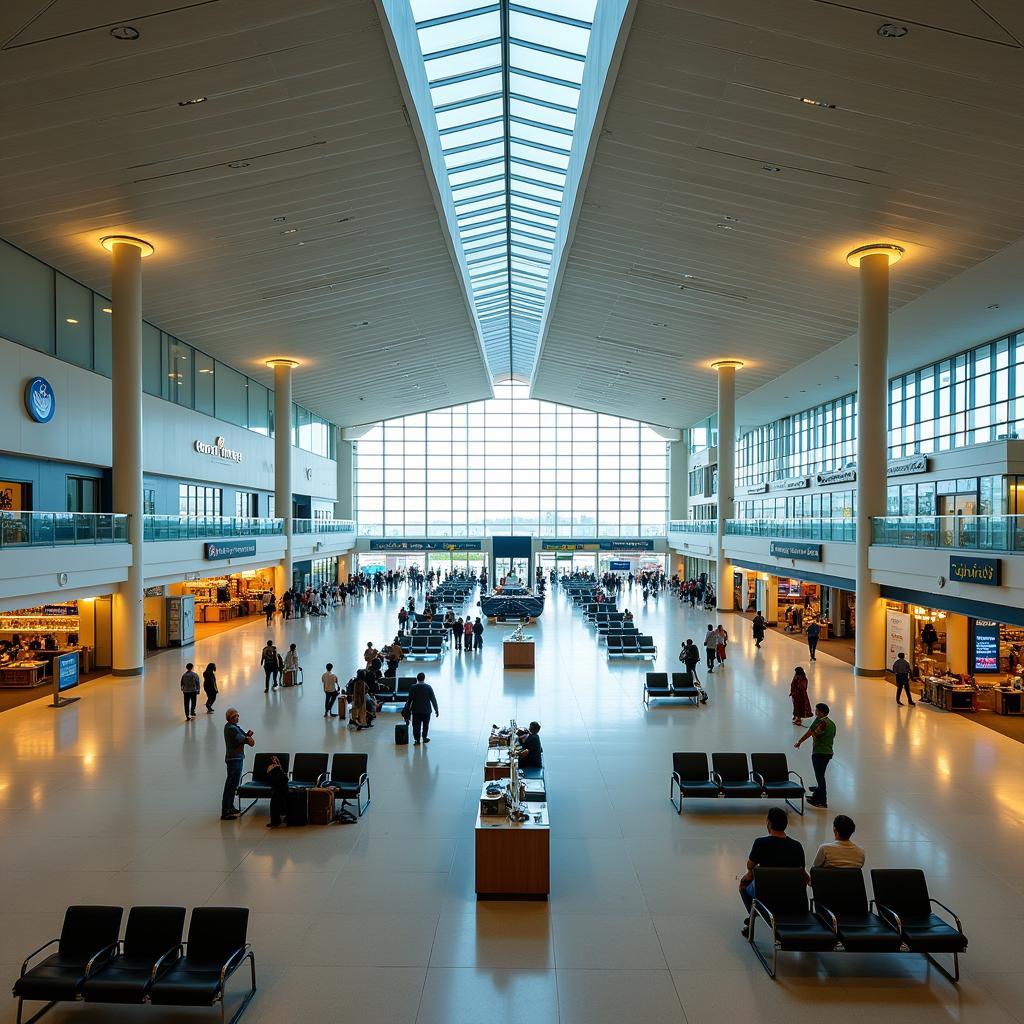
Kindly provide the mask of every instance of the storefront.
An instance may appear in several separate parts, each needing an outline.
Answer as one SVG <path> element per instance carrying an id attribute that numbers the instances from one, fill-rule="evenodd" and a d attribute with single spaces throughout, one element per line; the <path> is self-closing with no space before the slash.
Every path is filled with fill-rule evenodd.
<path id="1" fill-rule="evenodd" d="M 359 553 L 357 560 L 358 572 L 365 573 L 400 572 L 415 568 L 425 574 L 431 570 L 442 575 L 461 572 L 478 577 L 481 571 L 488 569 L 488 559 L 481 540 L 452 540 L 406 541 L 370 540 L 370 551 Z"/>
<path id="2" fill-rule="evenodd" d="M 63 655 L 74 654 L 78 656 L 78 674 L 80 679 L 111 665 L 111 598 L 107 596 L 44 605 L 0 613 L 0 689 L 29 689 L 51 683 L 57 659 Z"/>
<path id="3" fill-rule="evenodd" d="M 268 593 L 273 592 L 274 584 L 274 572 L 272 568 L 267 568 L 186 581 L 180 587 L 181 594 L 194 598 L 195 608 L 196 638 L 201 639 L 204 631 L 198 627 L 204 623 L 222 623 L 249 618 L 263 614 L 263 607 Z"/>

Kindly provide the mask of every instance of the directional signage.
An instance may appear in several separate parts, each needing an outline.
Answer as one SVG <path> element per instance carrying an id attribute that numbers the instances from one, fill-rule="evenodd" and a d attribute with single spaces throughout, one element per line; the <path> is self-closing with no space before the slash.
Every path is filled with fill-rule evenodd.
<path id="1" fill-rule="evenodd" d="M 204 546 L 204 558 L 211 561 L 222 560 L 238 557 L 255 556 L 257 551 L 256 540 L 234 540 L 207 542 Z"/>
<path id="2" fill-rule="evenodd" d="M 770 556 L 800 560 L 821 561 L 822 545 L 810 543 L 786 541 L 772 541 L 770 547 Z"/>

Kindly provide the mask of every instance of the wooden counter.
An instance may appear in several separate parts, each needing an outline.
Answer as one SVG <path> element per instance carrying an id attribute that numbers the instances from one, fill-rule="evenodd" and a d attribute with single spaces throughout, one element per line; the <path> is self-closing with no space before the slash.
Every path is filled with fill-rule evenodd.
<path id="1" fill-rule="evenodd" d="M 509 747 L 498 748 L 492 746 L 488 751 L 484 767 L 484 781 L 499 780 L 507 780 L 510 772 Z"/>
<path id="2" fill-rule="evenodd" d="M 46 661 L 23 661 L 0 667 L 0 687 L 7 688 L 30 688 L 43 684 L 47 668 Z"/>
<path id="3" fill-rule="evenodd" d="M 547 900 L 550 890 L 550 826 L 546 803 L 525 803 L 524 808 L 532 814 L 530 820 L 523 823 L 512 823 L 503 818 L 477 815 L 475 833 L 476 894 L 478 900 Z"/>
<path id="4" fill-rule="evenodd" d="M 505 668 L 535 668 L 535 643 L 532 639 L 519 641 L 507 639 L 503 641 L 503 664 Z"/>

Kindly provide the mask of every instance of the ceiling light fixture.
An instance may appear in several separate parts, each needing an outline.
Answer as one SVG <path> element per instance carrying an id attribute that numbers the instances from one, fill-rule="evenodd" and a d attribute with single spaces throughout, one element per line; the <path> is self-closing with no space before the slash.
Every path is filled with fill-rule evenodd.
<path id="1" fill-rule="evenodd" d="M 723 230 L 729 231 L 733 230 L 733 226 L 731 224 L 723 223 L 716 224 L 716 228 Z"/>
<path id="2" fill-rule="evenodd" d="M 711 364 L 711 368 L 717 370 L 725 368 L 741 369 L 745 365 L 742 360 L 731 358 L 726 358 L 712 362 Z"/>
<path id="3" fill-rule="evenodd" d="M 140 35 L 139 31 L 131 25 L 120 25 L 113 27 L 110 31 L 110 35 L 114 38 L 121 41 L 133 41 L 139 39 Z"/>
<path id="4" fill-rule="evenodd" d="M 238 160 L 236 161 L 228 162 L 226 166 L 232 169 L 239 169 L 246 168 L 250 166 L 250 162 L 243 160 Z"/>
<path id="5" fill-rule="evenodd" d="M 287 221 L 287 216 L 275 216 L 272 220 L 276 223 L 283 223 Z"/>
<path id="6" fill-rule="evenodd" d="M 1000 305 L 997 303 L 992 303 L 994 304 L 989 304 L 987 307 L 988 310 L 996 310 L 1000 308 Z"/>
<path id="7" fill-rule="evenodd" d="M 776 165 L 767 163 L 763 163 L 761 167 L 762 170 L 769 173 L 777 173 L 781 172 L 781 167 Z"/>
<path id="8" fill-rule="evenodd" d="M 728 222 L 737 223 L 739 222 L 739 218 L 729 215 L 722 215 L 722 220 Z"/>
<path id="9" fill-rule="evenodd" d="M 72 325 L 77 325 L 79 322 L 79 320 L 74 318 L 68 317 L 65 322 Z"/>
<path id="10" fill-rule="evenodd" d="M 281 232 L 282 235 L 288 235 L 296 233 L 300 230 L 296 227 L 292 227 L 286 229 Z"/>
<path id="11" fill-rule="evenodd" d="M 886 22 L 879 26 L 876 33 L 883 38 L 897 39 L 905 37 L 909 32 L 909 27 L 898 23 Z"/>
<path id="12" fill-rule="evenodd" d="M 826 109 L 836 109 L 836 105 L 828 102 L 808 97 L 801 97 L 800 102 L 804 104 Z"/>
<path id="13" fill-rule="evenodd" d="M 905 249 L 898 245 L 890 243 L 872 243 L 855 248 L 848 253 L 846 259 L 849 265 L 857 267 L 863 258 L 873 255 L 887 255 L 889 266 L 893 265 L 899 261 L 905 253 Z"/>
<path id="14" fill-rule="evenodd" d="M 212 374 L 214 371 L 210 368 L 202 368 L 197 371 L 201 374 Z"/>
<path id="15" fill-rule="evenodd" d="M 197 105 L 207 102 L 207 96 L 198 96 L 200 97 L 189 98 L 184 100 L 178 101 L 178 107 L 186 107 L 192 105 Z"/>
<path id="16" fill-rule="evenodd" d="M 122 244 L 134 246 L 140 250 L 142 257 L 146 257 L 155 253 L 155 247 L 150 243 L 142 239 L 133 236 L 119 235 L 110 235 L 101 237 L 100 242 L 103 248 L 112 253 L 114 249 L 114 244 Z"/>
<path id="17" fill-rule="evenodd" d="M 299 361 L 293 358 L 287 357 L 273 357 L 265 360 L 265 365 L 270 368 L 274 368 L 280 365 L 294 368 L 300 365 Z"/>
<path id="18" fill-rule="evenodd" d="M 110 307 L 103 307 L 101 312 L 108 314 L 112 314 L 112 308 Z"/>

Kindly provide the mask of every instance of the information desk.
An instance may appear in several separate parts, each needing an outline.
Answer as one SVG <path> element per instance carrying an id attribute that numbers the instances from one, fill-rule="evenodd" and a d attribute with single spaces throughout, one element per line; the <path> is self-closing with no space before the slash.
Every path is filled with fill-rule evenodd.
<path id="1" fill-rule="evenodd" d="M 489 747 L 484 767 L 484 781 L 499 780 L 507 780 L 510 772 L 510 752 L 508 747 Z"/>
<path id="2" fill-rule="evenodd" d="M 928 677 L 923 682 L 923 698 L 937 708 L 947 711 L 977 711 L 976 699 L 977 693 L 974 687 L 955 684 L 950 680 L 939 677 Z"/>
<path id="3" fill-rule="evenodd" d="M 9 688 L 30 688 L 43 684 L 47 669 L 47 663 L 43 661 L 19 661 L 0 667 L 0 687 Z"/>
<path id="4" fill-rule="evenodd" d="M 535 643 L 532 637 L 528 637 L 521 640 L 504 639 L 503 644 L 503 664 L 505 668 L 535 668 Z"/>
<path id="5" fill-rule="evenodd" d="M 1024 691 L 1008 689 L 995 688 L 993 692 L 994 702 L 994 710 L 997 714 L 1006 715 L 1019 715 L 1024 714 Z"/>
<path id="6" fill-rule="evenodd" d="M 475 886 L 478 900 L 547 900 L 550 890 L 550 825 L 546 803 L 525 803 L 523 808 L 531 814 L 529 820 L 522 823 L 511 823 L 506 818 L 477 815 L 475 831 Z"/>

